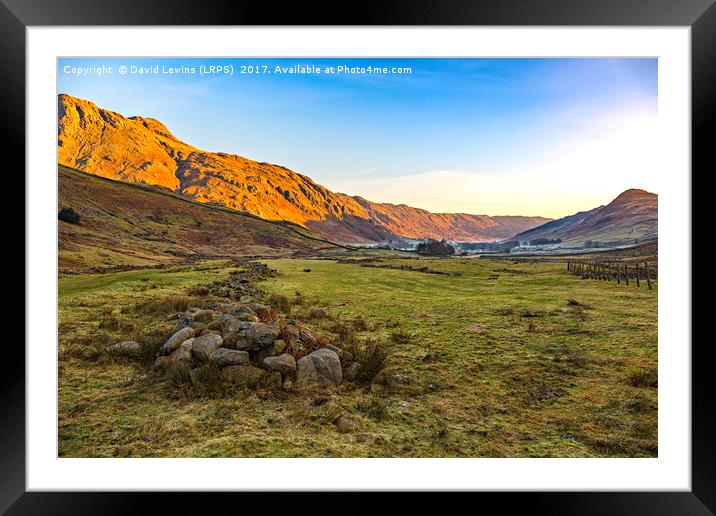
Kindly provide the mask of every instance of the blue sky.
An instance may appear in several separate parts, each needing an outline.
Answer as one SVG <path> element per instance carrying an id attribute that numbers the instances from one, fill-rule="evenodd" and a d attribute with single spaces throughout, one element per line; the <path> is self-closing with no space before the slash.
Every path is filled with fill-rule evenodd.
<path id="1" fill-rule="evenodd" d="M 658 189 L 658 175 L 648 149 L 655 144 L 657 115 L 657 59 L 267 59 L 197 59 L 69 58 L 58 60 L 58 93 L 69 93 L 128 116 L 139 115 L 160 119 L 178 138 L 205 150 L 239 154 L 257 160 L 280 164 L 307 175 L 329 188 L 379 201 L 411 204 L 435 211 L 559 216 L 607 202 L 627 187 Z M 274 69 L 301 64 L 319 67 L 409 67 L 411 74 L 279 74 Z M 119 74 L 119 66 L 195 67 L 197 74 Z M 233 75 L 199 75 L 200 65 L 232 65 Z M 102 75 L 78 75 L 65 68 L 101 66 L 112 67 L 113 71 Z M 241 66 L 263 66 L 272 73 L 240 74 Z M 586 179 L 596 174 L 605 179 L 600 186 Z"/>

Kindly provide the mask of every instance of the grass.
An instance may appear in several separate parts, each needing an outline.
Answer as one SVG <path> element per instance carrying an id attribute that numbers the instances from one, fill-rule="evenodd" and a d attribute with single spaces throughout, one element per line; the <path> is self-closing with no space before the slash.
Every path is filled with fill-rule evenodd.
<path id="1" fill-rule="evenodd" d="M 153 335 L 158 343 L 174 325 L 158 310 L 135 309 L 186 296 L 193 288 L 229 276 L 230 263 L 217 261 L 197 266 L 61 277 L 59 283 L 59 452 L 62 457 L 381 457 L 653 457 L 657 455 L 657 290 L 580 279 L 567 273 L 560 263 L 533 262 L 519 263 L 462 259 L 384 258 L 376 269 L 326 260 L 265 260 L 280 273 L 260 285 L 274 300 L 288 300 L 293 316 L 317 334 L 329 337 L 342 347 L 378 342 L 388 351 L 385 374 L 400 380 L 381 388 L 346 383 L 319 403 L 312 395 L 258 390 L 212 396 L 211 392 L 180 396 L 171 381 L 138 362 L 109 358 L 101 352 L 105 344 L 138 335 Z M 348 414 L 356 423 L 356 430 L 340 435 L 333 424 L 337 414 Z M 97 329 L 100 321 L 111 316 L 118 320 L 111 328 Z M 400 265 L 441 271 L 448 274 L 424 274 Z M 211 303 L 211 296 L 191 297 L 193 303 Z M 331 316 L 310 318 L 311 311 L 320 309 Z M 494 280 L 494 269 L 509 269 L 520 273 L 502 273 Z M 186 386 L 186 377 L 177 371 L 175 381 Z M 296 292 L 302 292 L 300 304 L 295 304 Z"/>

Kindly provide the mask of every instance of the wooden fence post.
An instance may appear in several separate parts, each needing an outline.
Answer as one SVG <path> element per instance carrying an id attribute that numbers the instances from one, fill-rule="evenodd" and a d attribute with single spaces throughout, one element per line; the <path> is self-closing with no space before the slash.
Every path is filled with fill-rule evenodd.
<path id="1" fill-rule="evenodd" d="M 636 273 L 636 281 L 637 287 L 640 287 L 640 267 L 638 261 L 635 265 Z"/>
<path id="2" fill-rule="evenodd" d="M 626 264 L 624 265 L 625 281 L 627 286 L 629 286 L 629 274 L 628 265 Z"/>
<path id="3" fill-rule="evenodd" d="M 650 290 L 652 290 L 652 285 L 650 275 L 650 271 L 648 266 L 648 262 L 644 262 L 645 271 L 646 273 L 646 277 L 649 291 Z"/>

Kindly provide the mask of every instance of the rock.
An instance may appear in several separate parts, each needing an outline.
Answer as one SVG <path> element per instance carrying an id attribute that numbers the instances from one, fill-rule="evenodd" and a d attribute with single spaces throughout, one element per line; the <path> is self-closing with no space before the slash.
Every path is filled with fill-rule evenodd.
<path id="1" fill-rule="evenodd" d="M 362 364 L 358 362 L 353 362 L 345 371 L 345 378 L 349 381 L 354 382 L 359 378 L 362 373 L 364 368 Z"/>
<path id="2" fill-rule="evenodd" d="M 222 325 L 227 321 L 232 319 L 233 315 L 225 313 L 215 319 L 214 322 Z"/>
<path id="3" fill-rule="evenodd" d="M 297 361 L 296 382 L 296 387 L 300 389 L 314 387 L 327 387 L 339 385 L 342 380 L 342 374 L 340 360 L 337 353 L 324 347 L 308 355 L 301 358 Z"/>
<path id="4" fill-rule="evenodd" d="M 195 330 L 195 334 L 200 334 L 207 327 L 205 323 L 200 322 L 192 321 L 189 326 Z"/>
<path id="5" fill-rule="evenodd" d="M 291 341 L 298 340 L 300 339 L 300 332 L 296 326 L 292 324 L 287 324 L 285 328 L 285 331 L 289 337 Z"/>
<path id="6" fill-rule="evenodd" d="M 234 317 L 241 321 L 259 322 L 259 318 L 249 307 L 242 306 L 241 309 L 234 312 Z"/>
<path id="7" fill-rule="evenodd" d="M 272 345 L 279 333 L 277 328 L 273 326 L 261 323 L 255 323 L 242 321 L 238 323 L 239 330 L 237 334 L 236 343 L 236 349 L 260 349 Z"/>
<path id="8" fill-rule="evenodd" d="M 206 328 L 207 330 L 216 331 L 223 331 L 223 325 L 217 320 L 215 320 L 207 324 Z"/>
<path id="9" fill-rule="evenodd" d="M 186 314 L 196 322 L 209 322 L 213 319 L 214 315 L 212 311 L 200 309 L 193 310 L 193 312 Z"/>
<path id="10" fill-rule="evenodd" d="M 208 327 L 201 331 L 200 336 L 211 334 L 222 335 L 221 331 L 217 329 L 212 329 Z"/>
<path id="11" fill-rule="evenodd" d="M 272 371 L 267 373 L 261 380 L 261 385 L 266 388 L 276 390 L 282 388 L 282 376 L 280 372 L 276 371 Z"/>
<path id="12" fill-rule="evenodd" d="M 304 349 L 303 343 L 300 342 L 302 341 L 296 340 L 291 342 L 290 346 L 289 346 L 291 353 L 297 354 L 303 351 Z"/>
<path id="13" fill-rule="evenodd" d="M 375 381 L 389 388 L 394 388 L 400 385 L 408 383 L 408 379 L 396 372 L 394 373 L 387 373 L 379 374 Z"/>
<path id="14" fill-rule="evenodd" d="M 142 346 L 138 342 L 132 341 L 124 341 L 109 346 L 105 348 L 107 353 L 119 356 L 138 357 L 142 356 L 143 352 Z"/>
<path id="15" fill-rule="evenodd" d="M 193 344 L 193 343 L 195 339 L 193 337 L 186 340 L 180 344 L 178 349 L 182 349 L 190 353 L 191 353 Z"/>
<path id="16" fill-rule="evenodd" d="M 329 317 L 327 312 L 323 309 L 319 308 L 315 308 L 310 311 L 309 316 L 312 319 L 325 319 Z"/>
<path id="17" fill-rule="evenodd" d="M 329 349 L 337 353 L 339 357 L 342 366 L 345 367 L 349 365 L 353 362 L 353 357 L 351 353 L 336 346 L 331 344 L 327 344 L 324 349 Z"/>
<path id="18" fill-rule="evenodd" d="M 273 342 L 276 353 L 281 354 L 286 348 L 286 342 L 282 339 L 277 339 Z"/>
<path id="19" fill-rule="evenodd" d="M 316 338 L 306 329 L 302 329 L 300 332 L 299 337 L 300 341 L 310 347 L 314 347 L 316 344 Z"/>
<path id="20" fill-rule="evenodd" d="M 262 363 L 265 358 L 270 357 L 274 357 L 276 354 L 275 348 L 273 342 L 270 345 L 262 347 L 258 349 L 252 349 L 249 351 L 252 360 L 258 363 Z"/>
<path id="21" fill-rule="evenodd" d="M 193 357 L 202 362 L 208 361 L 210 356 L 221 346 L 223 339 L 220 335 L 210 334 L 195 338 L 192 345 L 192 350 L 191 350 Z"/>
<path id="22" fill-rule="evenodd" d="M 174 351 L 181 343 L 195 335 L 195 329 L 188 327 L 184 327 L 172 335 L 158 351 L 158 356 L 167 355 Z"/>
<path id="23" fill-rule="evenodd" d="M 230 349 L 236 349 L 237 333 L 233 332 L 234 333 L 223 333 L 223 342 L 222 347 Z"/>
<path id="24" fill-rule="evenodd" d="M 177 322 L 176 322 L 174 327 L 174 331 L 177 332 L 183 328 L 188 327 L 191 323 L 192 322 L 187 316 L 183 314 L 179 314 L 177 318 Z"/>
<path id="25" fill-rule="evenodd" d="M 356 427 L 356 423 L 353 419 L 346 415 L 341 415 L 333 422 L 337 429 L 341 433 L 349 433 L 354 431 Z"/>
<path id="26" fill-rule="evenodd" d="M 283 377 L 295 375 L 296 369 L 296 361 L 293 356 L 287 354 L 283 354 L 279 356 L 263 358 L 263 367 L 268 371 L 279 371 Z"/>
<path id="27" fill-rule="evenodd" d="M 222 375 L 226 380 L 239 385 L 247 387 L 253 387 L 257 385 L 267 373 L 262 369 L 249 365 L 233 365 L 222 368 Z"/>
<path id="28" fill-rule="evenodd" d="M 210 354 L 210 361 L 216 364 L 220 368 L 236 365 L 249 365 L 249 354 L 245 351 L 232 350 L 220 347 Z"/>
<path id="29" fill-rule="evenodd" d="M 182 361 L 190 363 L 192 355 L 191 352 L 185 349 L 180 346 L 177 350 L 176 350 L 169 356 L 173 363 L 176 364 Z"/>
<path id="30" fill-rule="evenodd" d="M 157 357 L 154 363 L 154 368 L 164 370 L 168 369 L 172 362 L 172 359 L 168 356 L 161 356 Z"/>
<path id="31" fill-rule="evenodd" d="M 254 313 L 260 317 L 264 316 L 265 317 L 269 316 L 270 314 L 270 308 L 264 305 L 257 303 L 251 303 L 250 307 L 253 311 Z"/>
<path id="32" fill-rule="evenodd" d="M 239 328 L 239 321 L 232 315 L 225 314 L 221 316 L 215 321 L 221 323 L 223 333 L 225 334 L 238 332 Z"/>
<path id="33" fill-rule="evenodd" d="M 173 365 L 181 363 L 181 362 L 190 363 L 191 359 L 191 353 L 185 349 L 180 347 L 170 354 L 168 355 L 159 356 L 154 363 L 154 367 L 158 369 L 168 369 Z"/>

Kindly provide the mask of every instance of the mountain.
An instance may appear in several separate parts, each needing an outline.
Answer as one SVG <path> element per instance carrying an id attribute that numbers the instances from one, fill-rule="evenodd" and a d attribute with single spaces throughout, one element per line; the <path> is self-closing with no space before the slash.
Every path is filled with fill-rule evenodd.
<path id="1" fill-rule="evenodd" d="M 537 227 L 519 233 L 509 240 L 517 240 L 524 242 L 542 238 L 553 239 L 561 239 L 564 246 L 584 246 L 589 241 L 596 243 L 601 247 L 613 247 L 653 240 L 658 237 L 658 195 L 639 189 L 630 189 L 623 192 L 607 205 L 552 221 Z"/>
<path id="2" fill-rule="evenodd" d="M 341 248 L 314 237 L 298 226 L 283 222 L 272 222 L 225 208 L 195 202 L 161 187 L 142 184 L 130 184 L 98 177 L 60 166 L 58 170 L 59 192 L 58 204 L 60 208 L 70 208 L 80 215 L 78 224 L 58 220 L 59 268 L 64 271 L 119 266 L 155 266 L 159 264 L 181 263 L 197 259 L 249 257 L 255 255 L 280 257 L 343 252 Z"/>
<path id="3" fill-rule="evenodd" d="M 178 140 L 159 120 L 137 116 L 129 117 L 101 108 L 89 101 L 62 94 L 58 98 L 58 162 L 63 165 L 99 176 L 132 183 L 144 183 L 161 186 L 201 203 L 214 203 L 269 220 L 285 220 L 301 225 L 317 234 L 336 241 L 353 242 L 387 241 L 402 236 L 412 238 L 446 238 L 451 240 L 482 241 L 500 240 L 550 220 L 540 217 L 495 217 L 465 214 L 435 214 L 405 205 L 383 204 L 331 191 L 315 182 L 309 177 L 278 165 L 255 161 L 236 155 L 204 151 Z"/>

